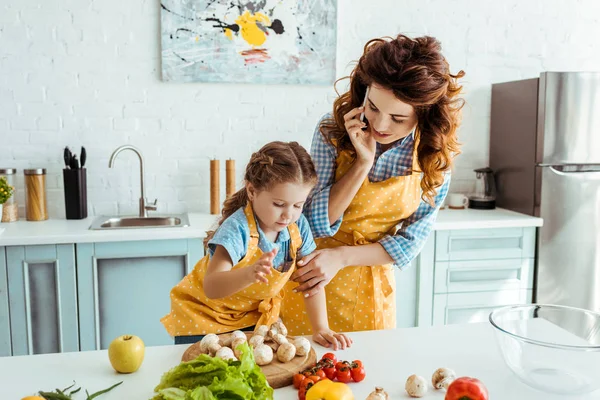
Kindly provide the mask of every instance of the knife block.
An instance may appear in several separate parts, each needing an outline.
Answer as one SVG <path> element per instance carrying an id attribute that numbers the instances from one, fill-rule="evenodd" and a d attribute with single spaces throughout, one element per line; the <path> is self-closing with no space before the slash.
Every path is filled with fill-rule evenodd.
<path id="1" fill-rule="evenodd" d="M 87 207 L 87 192 L 86 171 L 85 167 L 80 169 L 63 169 L 63 178 L 65 203 L 66 219 L 82 219 L 87 218 L 88 214 Z"/>

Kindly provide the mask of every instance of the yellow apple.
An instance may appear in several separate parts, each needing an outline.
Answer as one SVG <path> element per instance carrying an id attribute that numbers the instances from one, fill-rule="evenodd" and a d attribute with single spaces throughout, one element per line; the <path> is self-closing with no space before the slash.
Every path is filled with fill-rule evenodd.
<path id="1" fill-rule="evenodd" d="M 108 351 L 109 359 L 113 368 L 120 373 L 131 373 L 137 371 L 141 365 L 144 358 L 145 346 L 142 340 L 138 337 L 134 335 L 123 335 L 114 339 L 109 346 Z"/>

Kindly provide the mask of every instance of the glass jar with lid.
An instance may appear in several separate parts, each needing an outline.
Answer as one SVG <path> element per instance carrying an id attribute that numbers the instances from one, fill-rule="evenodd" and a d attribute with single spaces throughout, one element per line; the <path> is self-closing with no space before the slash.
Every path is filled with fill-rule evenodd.
<path id="1" fill-rule="evenodd" d="M 1 216 L 1 222 L 13 222 L 18 220 L 18 206 L 16 192 L 16 174 L 17 170 L 14 168 L 0 168 L 0 178 L 4 177 L 9 185 L 13 187 L 13 193 L 11 197 L 3 204 Z"/>
<path id="2" fill-rule="evenodd" d="M 33 169 L 24 169 L 25 179 L 25 190 L 26 202 L 25 200 L 26 218 L 29 221 L 42 221 L 48 219 L 46 189 L 46 169 L 42 168 L 37 168 Z"/>

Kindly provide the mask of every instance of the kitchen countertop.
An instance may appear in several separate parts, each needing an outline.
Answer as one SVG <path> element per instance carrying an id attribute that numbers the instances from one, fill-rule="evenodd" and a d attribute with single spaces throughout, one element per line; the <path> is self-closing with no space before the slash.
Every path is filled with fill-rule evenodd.
<path id="1" fill-rule="evenodd" d="M 55 244 L 74 243 L 90 243 L 126 241 L 196 238 L 204 237 L 207 230 L 211 229 L 219 216 L 202 213 L 189 213 L 190 226 L 178 228 L 159 228 L 92 230 L 88 229 L 96 217 L 90 217 L 80 220 L 50 219 L 45 221 L 33 222 L 22 220 L 10 223 L 2 223 L 2 227 L 6 230 L 0 234 L 0 246 Z M 488 210 L 475 210 L 471 209 L 455 210 L 445 208 L 440 211 L 433 230 L 476 229 L 542 226 L 542 219 L 502 209 Z"/>
<path id="2" fill-rule="evenodd" d="M 363 382 L 349 384 L 357 400 L 363 400 L 377 386 L 382 386 L 389 394 L 391 399 L 402 399 L 409 398 L 403 389 L 406 378 L 413 374 L 421 375 L 429 382 L 432 374 L 439 366 L 454 369 L 458 376 L 469 376 L 478 378 L 487 386 L 492 400 L 516 399 L 541 400 L 565 399 L 565 396 L 548 394 L 526 386 L 505 365 L 495 339 L 492 326 L 488 323 L 477 323 L 434 327 L 406 328 L 393 330 L 356 332 L 351 334 L 355 344 L 348 350 L 335 352 L 338 358 L 349 360 L 360 359 L 365 365 L 366 377 Z M 1 391 L 4 399 L 19 399 L 40 390 L 52 390 L 69 386 L 74 382 L 90 392 L 106 388 L 123 380 L 123 384 L 98 399 L 105 400 L 128 399 L 150 399 L 163 373 L 178 363 L 187 345 L 147 347 L 143 366 L 134 374 L 118 375 L 110 365 L 106 350 L 43 355 L 7 357 L 0 358 Z M 275 390 L 275 400 L 297 400 L 297 391 L 292 386 Z M 568 396 L 569 399 L 600 400 L 600 390 L 584 396 Z M 429 393 L 423 399 L 444 399 L 444 391 L 433 391 L 429 383 Z M 317 345 L 315 348 L 319 357 L 327 350 Z"/>

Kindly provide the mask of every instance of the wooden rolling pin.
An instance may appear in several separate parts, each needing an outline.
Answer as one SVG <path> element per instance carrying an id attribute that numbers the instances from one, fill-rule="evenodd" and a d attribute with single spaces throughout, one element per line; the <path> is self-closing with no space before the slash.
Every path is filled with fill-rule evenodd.
<path id="1" fill-rule="evenodd" d="M 235 160 L 229 159 L 226 162 L 226 198 L 228 198 L 236 192 L 235 184 Z"/>
<path id="2" fill-rule="evenodd" d="M 219 214 L 220 210 L 220 171 L 219 160 L 214 159 L 210 161 L 210 213 L 214 215 Z"/>

